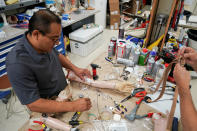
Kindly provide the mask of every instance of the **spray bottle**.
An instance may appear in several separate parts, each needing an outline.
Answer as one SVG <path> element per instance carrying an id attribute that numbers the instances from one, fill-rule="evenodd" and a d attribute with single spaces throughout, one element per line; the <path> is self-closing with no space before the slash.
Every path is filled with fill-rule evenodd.
<path id="1" fill-rule="evenodd" d="M 135 65 L 137 65 L 139 60 L 140 53 L 140 49 L 138 48 L 137 48 L 134 53 L 133 57 L 133 61 Z"/>
<path id="2" fill-rule="evenodd" d="M 144 48 L 143 48 L 140 54 L 139 59 L 139 65 L 144 66 L 146 63 L 146 58 L 148 51 L 148 49 Z"/>
<path id="3" fill-rule="evenodd" d="M 115 43 L 111 42 L 110 43 L 108 46 L 108 58 L 112 59 L 112 58 L 114 54 L 114 44 Z"/>
<path id="4" fill-rule="evenodd" d="M 130 43 L 126 43 L 125 58 L 128 59 L 129 59 L 130 54 L 132 46 Z"/>

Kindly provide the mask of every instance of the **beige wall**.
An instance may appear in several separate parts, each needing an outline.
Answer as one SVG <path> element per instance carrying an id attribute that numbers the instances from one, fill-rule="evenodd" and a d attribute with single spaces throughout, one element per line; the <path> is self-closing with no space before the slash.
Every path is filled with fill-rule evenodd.
<path id="1" fill-rule="evenodd" d="M 197 15 L 197 0 L 185 0 L 185 9 L 189 11 L 193 12 L 193 14 Z"/>

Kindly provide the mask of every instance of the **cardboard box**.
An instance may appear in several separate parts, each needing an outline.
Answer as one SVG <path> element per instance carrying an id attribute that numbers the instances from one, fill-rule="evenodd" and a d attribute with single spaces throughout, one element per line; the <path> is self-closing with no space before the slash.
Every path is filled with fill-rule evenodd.
<path id="1" fill-rule="evenodd" d="M 110 11 L 110 15 L 119 15 L 121 13 L 117 10 L 113 11 Z"/>
<path id="2" fill-rule="evenodd" d="M 119 14 L 117 15 L 110 15 L 110 29 L 113 30 L 118 30 L 119 29 L 120 21 L 120 15 Z"/>
<path id="3" fill-rule="evenodd" d="M 118 14 L 120 14 L 119 11 L 120 13 L 119 4 L 119 0 L 109 0 L 109 4 L 110 12 L 117 11 L 118 11 Z"/>
<path id="4" fill-rule="evenodd" d="M 129 0 L 131 1 L 127 4 L 131 7 L 129 8 L 128 8 L 122 11 L 123 13 L 128 14 L 136 14 L 137 5 L 136 0 Z M 139 7 L 138 12 L 140 9 L 141 5 L 139 2 Z"/>

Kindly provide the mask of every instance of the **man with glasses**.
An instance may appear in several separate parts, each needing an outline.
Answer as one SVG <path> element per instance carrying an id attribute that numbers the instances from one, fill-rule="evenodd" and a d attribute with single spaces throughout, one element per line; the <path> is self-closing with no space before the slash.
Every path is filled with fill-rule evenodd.
<path id="1" fill-rule="evenodd" d="M 62 67 L 69 69 L 73 71 L 83 80 L 85 76 L 91 77 L 90 72 L 86 69 L 82 69 L 77 67 L 70 62 L 66 57 L 59 53 L 54 49 L 54 45 L 59 44 L 59 39 L 61 35 L 61 19 L 52 12 L 48 10 L 41 10 L 33 14 L 29 22 L 29 26 L 28 30 L 12 50 L 8 53 L 6 60 L 6 66 L 8 74 L 9 79 L 14 90 L 19 99 L 22 104 L 27 106 L 31 111 L 40 112 L 50 113 L 54 112 L 83 111 L 91 109 L 91 102 L 89 98 L 81 98 L 71 102 L 59 102 L 52 100 L 46 99 L 59 94 L 67 85 L 66 79 L 62 69 Z"/>

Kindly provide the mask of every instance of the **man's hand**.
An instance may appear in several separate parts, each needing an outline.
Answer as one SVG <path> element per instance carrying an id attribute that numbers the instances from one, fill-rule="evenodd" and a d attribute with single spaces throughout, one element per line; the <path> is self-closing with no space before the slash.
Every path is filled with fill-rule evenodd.
<path id="1" fill-rule="evenodd" d="M 189 47 L 185 47 L 187 48 L 183 48 L 180 52 L 180 55 L 184 57 L 182 58 L 184 58 L 186 63 L 192 66 L 195 71 L 197 71 L 197 52 L 193 49 Z"/>
<path id="2" fill-rule="evenodd" d="M 190 73 L 183 67 L 178 63 L 178 65 L 177 63 L 174 69 L 173 76 L 175 80 L 177 86 L 183 89 L 183 91 L 186 87 L 188 90 L 190 83 Z"/>
<path id="3" fill-rule="evenodd" d="M 74 70 L 74 73 L 82 80 L 84 80 L 84 76 L 86 76 L 90 78 L 92 78 L 90 71 L 88 69 L 76 68 L 78 69 Z"/>
<path id="4" fill-rule="evenodd" d="M 78 99 L 74 101 L 73 100 L 74 112 L 79 111 L 84 111 L 88 110 L 92 107 L 91 102 L 89 98 L 82 98 Z"/>

